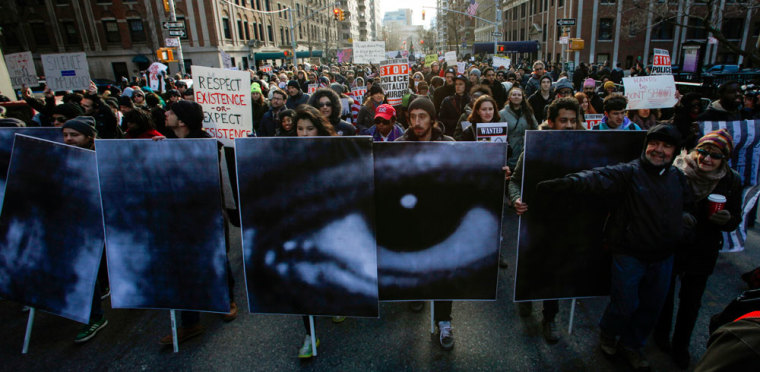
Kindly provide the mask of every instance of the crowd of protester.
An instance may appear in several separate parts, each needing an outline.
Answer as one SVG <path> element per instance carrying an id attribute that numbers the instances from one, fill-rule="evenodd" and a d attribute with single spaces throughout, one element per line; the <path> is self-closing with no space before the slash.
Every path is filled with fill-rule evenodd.
<path id="1" fill-rule="evenodd" d="M 618 66 L 580 64 L 570 76 L 558 66 L 536 61 L 530 65 L 493 68 L 487 61 L 470 63 L 464 73 L 439 62 L 413 65 L 401 105 L 389 106 L 376 66 L 335 65 L 313 66 L 308 64 L 276 67 L 269 73 L 251 70 L 252 137 L 293 137 L 370 135 L 374 141 L 476 141 L 478 124 L 502 122 L 508 123 L 508 151 L 506 168 L 508 204 L 515 214 L 531 213 L 520 198 L 524 133 L 528 130 L 640 130 L 648 131 L 640 160 L 582 172 L 539 184 L 543 192 L 578 192 L 615 194 L 625 201 L 614 206 L 604 233 L 613 255 L 611 300 L 600 322 L 600 347 L 606 355 L 622 354 L 634 369 L 650 368 L 642 347 L 652 332 L 656 345 L 670 353 L 677 364 L 685 369 L 690 363 L 689 345 L 708 278 L 713 271 L 722 242 L 721 232 L 734 230 L 742 220 L 742 192 L 738 174 L 727 166 L 734 144 L 726 129 L 701 135 L 697 122 L 760 119 L 759 91 L 734 81 L 723 82 L 714 98 L 695 92 L 677 94 L 678 104 L 670 108 L 627 110 L 628 100 L 621 92 L 623 76 L 644 76 L 648 72 L 638 63 L 627 73 Z M 94 84 L 85 92 L 54 92 L 46 88 L 40 99 L 24 88 L 20 95 L 37 113 L 28 123 L 14 118 L 0 119 L 2 126 L 62 126 L 65 143 L 92 149 L 96 138 L 193 138 L 210 137 L 202 129 L 203 112 L 187 82 L 190 76 L 165 78 L 163 91 L 153 91 L 144 78 L 134 78 L 100 92 Z M 435 315 L 440 345 L 446 350 L 453 348 L 452 301 L 436 301 Z M 550 344 L 561 339 L 556 320 L 558 301 L 543 301 L 543 335 Z M 184 312 L 177 338 L 180 342 L 203 333 L 196 313 Z M 87 341 L 107 324 L 98 302 L 90 322 L 76 338 L 77 342 Z M 727 199 L 725 209 L 708 216 L 703 213 L 710 193 L 723 194 Z M 305 359 L 313 356 L 308 319 L 304 317 L 306 336 L 298 355 Z M 603 120 L 587 129 L 585 115 L 603 113 Z M 679 280 L 679 301 L 672 333 L 675 284 Z M 526 317 L 533 313 L 529 302 L 519 304 L 519 315 Z M 234 320 L 238 310 L 233 301 L 225 320 Z M 424 304 L 414 301 L 409 307 L 419 312 Z M 499 266 L 509 266 L 502 253 Z M 172 337 L 167 335 L 160 343 L 172 343 Z M 364 94 L 356 93 L 355 88 L 365 88 Z"/>

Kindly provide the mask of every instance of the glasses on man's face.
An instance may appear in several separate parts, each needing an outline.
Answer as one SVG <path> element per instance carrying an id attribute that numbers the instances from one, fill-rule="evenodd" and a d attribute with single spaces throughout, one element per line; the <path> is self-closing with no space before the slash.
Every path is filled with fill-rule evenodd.
<path id="1" fill-rule="evenodd" d="M 713 159 L 720 160 L 724 159 L 725 156 L 721 153 L 714 153 L 709 151 L 705 149 L 697 149 L 697 153 L 705 158 L 709 156 Z"/>
<path id="2" fill-rule="evenodd" d="M 390 123 L 390 121 L 379 117 L 374 119 L 374 124 L 379 125 L 389 125 Z"/>

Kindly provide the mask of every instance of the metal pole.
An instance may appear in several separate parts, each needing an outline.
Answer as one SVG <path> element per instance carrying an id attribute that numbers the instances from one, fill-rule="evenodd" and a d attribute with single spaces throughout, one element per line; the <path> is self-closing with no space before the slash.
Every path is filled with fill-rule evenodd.
<path id="1" fill-rule="evenodd" d="M 571 309 L 569 323 L 568 330 L 568 334 L 571 334 L 572 332 L 574 316 L 575 310 L 576 300 L 577 299 L 573 298 L 571 304 Z"/>
<path id="2" fill-rule="evenodd" d="M 314 323 L 314 317 L 310 315 L 309 317 L 310 333 L 310 334 L 313 356 L 317 356 L 317 350 L 316 339 Z"/>
<path id="3" fill-rule="evenodd" d="M 297 66 L 296 47 L 297 49 L 295 35 L 296 37 L 294 26 L 292 8 L 288 8 L 288 16 L 290 25 L 290 29 L 291 45 L 293 50 L 293 54 L 292 58 L 293 62 L 293 66 Z"/>
<path id="4" fill-rule="evenodd" d="M 178 343 L 177 334 L 176 317 L 176 313 L 174 309 L 170 309 L 170 316 L 172 332 L 173 347 L 173 351 L 174 353 L 178 353 Z"/>
<path id="5" fill-rule="evenodd" d="M 434 306 L 434 301 L 429 301 L 430 303 L 430 318 L 431 330 L 431 334 L 434 334 L 435 332 L 435 326 L 434 315 L 435 311 Z"/>
<path id="6" fill-rule="evenodd" d="M 29 310 L 29 314 L 28 319 L 25 336 L 22 350 L 22 354 L 27 354 L 31 336 L 35 314 L 35 308 L 30 306 Z"/>
<path id="7" fill-rule="evenodd" d="M 179 60 L 179 69 L 184 78 L 185 70 L 184 62 L 181 44 L 181 37 L 177 37 L 177 57 Z M 168 0 L 169 7 L 170 11 L 170 22 L 176 22 L 176 16 L 175 9 L 174 0 Z"/>
<path id="8" fill-rule="evenodd" d="M 494 57 L 497 53 L 498 49 L 498 39 L 495 35 L 498 31 L 498 25 L 500 20 L 498 7 L 499 5 L 499 0 L 494 0 L 495 21 L 493 25 L 494 26 L 494 30 L 492 35 L 494 42 Z"/>

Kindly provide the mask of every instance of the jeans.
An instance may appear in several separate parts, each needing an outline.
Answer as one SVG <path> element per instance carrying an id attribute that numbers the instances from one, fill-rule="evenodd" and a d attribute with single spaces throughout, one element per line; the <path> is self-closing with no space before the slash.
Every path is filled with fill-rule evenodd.
<path id="1" fill-rule="evenodd" d="M 679 304 L 676 319 L 675 330 L 673 331 L 672 344 L 674 350 L 688 350 L 688 348 L 693 330 L 698 317 L 702 297 L 708 280 L 709 274 L 703 273 L 690 273 L 688 271 L 680 275 L 681 283 L 681 287 L 679 293 Z M 660 317 L 655 329 L 655 336 L 664 340 L 669 339 L 672 323 L 674 304 L 674 287 L 676 276 L 672 276 L 671 287 L 669 291 Z"/>
<path id="2" fill-rule="evenodd" d="M 452 301 L 434 301 L 434 318 L 436 325 L 440 321 L 451 321 Z"/>
<path id="3" fill-rule="evenodd" d="M 608 336 L 620 337 L 620 344 L 625 347 L 633 349 L 639 349 L 644 345 L 646 338 L 653 329 L 657 321 L 670 286 L 673 256 L 661 261 L 649 263 L 627 255 L 614 255 L 611 266 L 611 286 L 610 301 L 600 322 L 601 331 Z"/>

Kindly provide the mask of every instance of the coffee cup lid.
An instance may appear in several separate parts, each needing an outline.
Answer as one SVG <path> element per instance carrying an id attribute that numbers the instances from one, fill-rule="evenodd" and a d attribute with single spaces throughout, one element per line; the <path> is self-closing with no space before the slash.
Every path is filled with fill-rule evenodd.
<path id="1" fill-rule="evenodd" d="M 718 194 L 710 194 L 708 197 L 708 201 L 719 203 L 725 203 L 726 201 L 726 197 L 722 195 Z"/>

